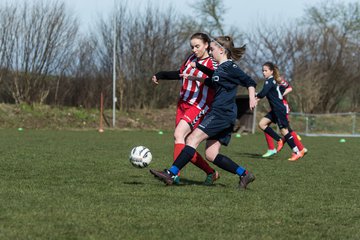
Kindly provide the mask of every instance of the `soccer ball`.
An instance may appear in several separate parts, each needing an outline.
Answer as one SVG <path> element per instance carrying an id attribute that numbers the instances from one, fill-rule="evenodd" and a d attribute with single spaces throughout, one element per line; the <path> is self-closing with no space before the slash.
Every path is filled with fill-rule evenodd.
<path id="1" fill-rule="evenodd" d="M 149 149 L 143 146 L 138 146 L 136 147 L 135 147 L 131 150 L 129 159 L 131 164 L 136 167 L 142 168 L 147 167 L 150 163 L 152 159 L 152 155 Z"/>

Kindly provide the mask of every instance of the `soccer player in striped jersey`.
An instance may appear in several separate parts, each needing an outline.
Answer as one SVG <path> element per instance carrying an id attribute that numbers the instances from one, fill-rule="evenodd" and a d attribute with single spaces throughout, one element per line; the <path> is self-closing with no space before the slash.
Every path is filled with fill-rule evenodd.
<path id="1" fill-rule="evenodd" d="M 174 146 L 174 153 L 173 158 L 176 159 L 184 147 L 186 137 L 196 128 L 203 118 L 206 113 L 210 108 L 214 95 L 214 90 L 200 82 L 180 77 L 181 74 L 185 74 L 205 79 L 207 75 L 195 68 L 191 67 L 190 62 L 197 62 L 211 69 L 215 69 L 216 63 L 209 55 L 208 49 L 209 51 L 210 38 L 205 33 L 194 33 L 190 39 L 190 44 L 192 49 L 192 53 L 184 62 L 179 70 L 175 71 L 162 71 L 157 73 L 152 77 L 152 81 L 156 84 L 158 84 L 158 80 L 182 80 L 182 86 L 180 91 L 180 95 L 177 106 L 176 118 L 174 136 L 175 141 Z M 207 175 L 205 182 L 206 185 L 212 185 L 219 177 L 219 173 L 209 166 L 209 165 L 197 151 L 191 160 L 191 162 L 204 171 Z M 180 178 L 178 176 L 175 181 L 178 183 Z"/>
<path id="2" fill-rule="evenodd" d="M 281 78 L 281 80 L 279 84 L 280 90 L 282 94 L 283 98 L 283 104 L 284 104 L 286 108 L 287 118 L 290 123 L 289 116 L 290 108 L 287 100 L 287 96 L 292 90 L 292 88 L 290 84 L 283 78 Z M 274 140 L 270 135 L 265 132 L 264 131 L 265 138 L 268 146 L 268 150 L 267 151 L 262 157 L 266 158 L 271 156 L 275 154 L 280 151 L 283 145 L 284 141 L 284 139 L 278 140 L 283 142 L 278 142 L 278 147 L 279 148 L 275 149 Z M 298 137 L 298 136 L 296 132 L 291 130 L 289 126 L 289 130 L 291 134 L 294 138 L 294 141 L 299 150 L 301 151 L 304 149 L 305 153 L 307 152 L 307 148 L 306 150 Z"/>
<path id="3" fill-rule="evenodd" d="M 214 58 L 219 64 L 217 69 L 213 72 L 212 77 L 205 79 L 204 83 L 215 90 L 215 94 L 211 109 L 205 116 L 202 122 L 198 125 L 186 139 L 186 145 L 170 168 L 163 171 L 158 171 L 150 168 L 150 172 L 160 180 L 169 185 L 173 184 L 176 175 L 192 158 L 196 152 L 196 149 L 201 142 L 206 140 L 206 158 L 222 169 L 239 176 L 239 188 L 246 189 L 249 183 L 255 181 L 255 176 L 236 163 L 228 157 L 219 153 L 222 144 L 227 146 L 230 141 L 237 114 L 236 97 L 237 89 L 238 85 L 248 88 L 249 96 L 249 106 L 251 110 L 256 107 L 255 90 L 256 84 L 254 80 L 242 71 L 231 59 L 239 60 L 245 52 L 245 46 L 238 48 L 234 46 L 232 38 L 228 36 L 222 36 L 212 40 L 210 45 L 212 54 Z M 196 64 L 197 67 L 201 64 Z"/>
<path id="4" fill-rule="evenodd" d="M 280 129 L 281 134 L 285 137 L 285 140 L 291 148 L 293 152 L 292 156 L 287 160 L 292 161 L 296 161 L 304 155 L 304 150 L 300 151 L 294 142 L 294 138 L 289 130 L 289 123 L 287 117 L 287 110 L 283 102 L 283 95 L 280 91 L 280 87 L 279 83 L 281 82 L 279 71 L 276 65 L 270 62 L 265 62 L 262 67 L 263 75 L 266 79 L 263 89 L 257 94 L 257 99 L 259 100 L 262 98 L 267 97 L 271 108 L 271 110 L 266 116 L 261 119 L 259 123 L 259 127 L 277 141 L 281 141 L 280 136 L 271 128 L 269 126 L 272 122 L 277 123 Z"/>

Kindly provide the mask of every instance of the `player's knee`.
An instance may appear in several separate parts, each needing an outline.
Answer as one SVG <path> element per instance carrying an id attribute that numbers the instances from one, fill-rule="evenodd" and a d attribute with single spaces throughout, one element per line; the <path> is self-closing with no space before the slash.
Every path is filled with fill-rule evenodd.
<path id="1" fill-rule="evenodd" d="M 196 137 L 194 137 L 191 133 L 186 139 L 186 144 L 191 145 L 193 145 L 196 141 Z"/>
<path id="2" fill-rule="evenodd" d="M 258 127 L 262 130 L 263 130 L 267 127 L 266 124 L 264 124 L 261 120 L 258 125 Z"/>
<path id="3" fill-rule="evenodd" d="M 289 132 L 287 128 L 281 128 L 280 131 L 283 136 L 287 135 Z"/>
<path id="4" fill-rule="evenodd" d="M 211 162 L 213 162 L 216 156 L 217 155 L 212 154 L 214 153 L 206 152 L 205 155 L 206 159 Z"/>
<path id="5" fill-rule="evenodd" d="M 174 133 L 174 139 L 175 143 L 183 143 L 185 142 L 185 138 L 184 134 L 181 133 L 176 131 Z"/>
<path id="6" fill-rule="evenodd" d="M 186 145 L 187 145 L 191 146 L 195 148 L 200 144 L 202 140 L 201 137 L 195 134 L 190 134 L 190 135 L 186 137 Z"/>

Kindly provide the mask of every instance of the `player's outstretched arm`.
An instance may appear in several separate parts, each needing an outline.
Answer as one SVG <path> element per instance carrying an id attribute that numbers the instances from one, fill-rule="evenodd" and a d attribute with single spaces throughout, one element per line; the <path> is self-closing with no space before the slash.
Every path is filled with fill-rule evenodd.
<path id="1" fill-rule="evenodd" d="M 255 110 L 253 109 L 257 106 L 257 102 L 259 101 L 256 100 L 255 93 L 255 87 L 252 87 L 252 86 L 248 88 L 249 100 L 249 104 L 250 110 Z"/>
<path id="2" fill-rule="evenodd" d="M 156 84 L 160 83 L 157 81 L 161 79 L 164 80 L 179 80 L 181 79 L 180 75 L 180 71 L 162 71 L 157 73 L 152 77 L 152 81 Z"/>

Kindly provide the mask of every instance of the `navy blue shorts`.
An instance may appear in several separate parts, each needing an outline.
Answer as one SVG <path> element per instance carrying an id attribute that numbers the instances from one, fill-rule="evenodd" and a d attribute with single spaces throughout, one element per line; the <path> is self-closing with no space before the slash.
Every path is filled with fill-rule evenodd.
<path id="1" fill-rule="evenodd" d="M 276 123 L 279 127 L 281 129 L 285 128 L 289 128 L 289 123 L 287 117 L 286 111 L 271 111 L 264 116 L 269 119 L 274 123 Z"/>
<path id="2" fill-rule="evenodd" d="M 213 114 L 211 112 L 207 114 L 206 114 L 203 120 L 198 126 L 199 130 L 200 129 L 209 136 L 208 140 L 218 140 L 221 144 L 226 146 L 229 144 L 233 130 L 234 124 L 232 123 L 232 119 L 231 119 Z"/>

